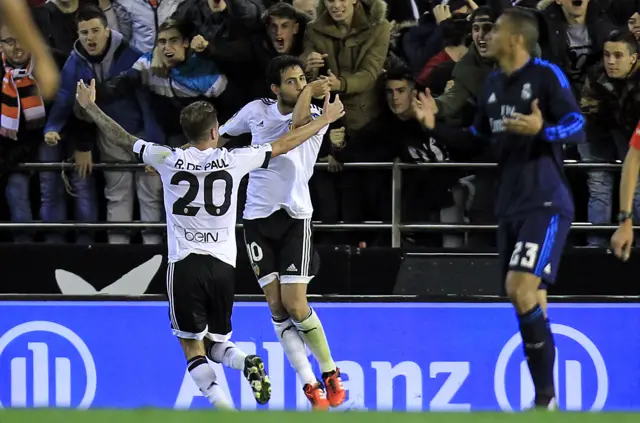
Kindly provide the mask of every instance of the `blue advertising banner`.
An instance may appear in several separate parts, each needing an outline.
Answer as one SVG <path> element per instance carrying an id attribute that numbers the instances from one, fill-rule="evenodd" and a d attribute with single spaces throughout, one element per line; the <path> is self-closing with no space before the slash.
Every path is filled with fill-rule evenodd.
<path id="1" fill-rule="evenodd" d="M 519 410 L 531 404 L 533 388 L 524 357 L 514 313 L 508 304 L 384 303 L 314 303 L 328 336 L 333 355 L 342 371 L 348 398 L 340 409 L 465 411 L 474 410 Z M 11 407 L 134 408 L 138 407 L 193 408 L 210 407 L 191 381 L 178 341 L 170 334 L 166 302 L 14 302 L 6 301 L 0 304 L 0 406 Z M 640 410 L 640 304 L 551 304 L 550 311 L 557 343 L 556 384 L 560 408 L 572 410 Z M 273 385 L 272 398 L 267 407 L 273 409 L 308 409 L 307 401 L 274 333 L 268 308 L 263 303 L 237 303 L 234 311 L 232 340 L 247 352 L 260 354 L 265 360 Z M 227 389 L 237 406 L 244 409 L 258 409 L 247 383 L 239 372 L 213 364 L 222 388 Z"/>

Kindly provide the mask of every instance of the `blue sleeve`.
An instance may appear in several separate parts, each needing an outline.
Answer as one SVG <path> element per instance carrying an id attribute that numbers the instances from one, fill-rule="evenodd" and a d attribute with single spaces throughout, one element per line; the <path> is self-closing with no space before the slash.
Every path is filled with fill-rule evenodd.
<path id="1" fill-rule="evenodd" d="M 491 74 L 485 82 L 485 84 L 480 96 L 478 99 L 476 112 L 472 126 L 469 129 L 473 135 L 479 138 L 489 139 L 491 137 L 492 133 L 491 127 L 488 116 L 486 112 L 486 106 L 488 99 L 486 95 L 487 92 L 492 92 L 491 88 Z"/>
<path id="2" fill-rule="evenodd" d="M 165 135 L 162 128 L 157 119 L 155 112 L 151 103 L 151 97 L 148 89 L 145 87 L 136 90 L 136 98 L 139 104 L 142 113 L 145 137 L 145 139 L 152 142 L 163 146 L 166 142 Z"/>
<path id="3" fill-rule="evenodd" d="M 76 67 L 76 63 L 75 59 L 72 55 L 66 62 L 61 72 L 61 83 L 48 117 L 47 123 L 45 127 L 44 133 L 52 132 L 56 132 L 60 133 L 66 124 L 73 111 L 74 106 L 77 82 Z"/>
<path id="4" fill-rule="evenodd" d="M 538 64 L 545 70 L 544 75 L 546 91 L 544 94 L 546 100 L 546 104 L 539 104 L 544 120 L 542 132 L 542 139 L 548 142 L 566 144 L 564 143 L 574 144 L 583 143 L 586 138 L 584 129 L 585 125 L 585 120 L 578 105 L 568 80 L 565 75 L 556 65 L 537 59 Z"/>

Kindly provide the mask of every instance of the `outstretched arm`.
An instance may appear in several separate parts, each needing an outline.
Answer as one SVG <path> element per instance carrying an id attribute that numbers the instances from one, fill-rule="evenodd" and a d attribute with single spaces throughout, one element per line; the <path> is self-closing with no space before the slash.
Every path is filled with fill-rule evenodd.
<path id="1" fill-rule="evenodd" d="M 93 120 L 107 138 L 115 141 L 120 144 L 133 148 L 134 143 L 139 139 L 126 131 L 118 124 L 101 110 L 95 103 L 95 80 L 92 80 L 89 87 L 82 80 L 78 82 L 77 88 L 76 99 L 80 105 Z"/>

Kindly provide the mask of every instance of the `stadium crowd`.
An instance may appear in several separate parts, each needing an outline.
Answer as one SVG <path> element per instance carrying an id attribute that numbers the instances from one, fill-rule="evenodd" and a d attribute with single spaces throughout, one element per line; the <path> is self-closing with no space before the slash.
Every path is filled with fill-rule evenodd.
<path id="1" fill-rule="evenodd" d="M 262 74 L 273 57 L 286 54 L 303 58 L 308 81 L 325 77 L 345 104 L 346 116 L 329 129 L 317 161 L 327 163 L 327 171 L 316 171 L 311 181 L 316 221 L 333 222 L 391 221 L 391 180 L 389 171 L 343 168 L 343 163 L 401 161 L 407 163 L 454 161 L 494 161 L 491 149 L 480 154 L 453 150 L 444 139 L 436 139 L 412 117 L 412 100 L 419 90 L 430 89 L 441 120 L 464 128 L 471 125 L 483 82 L 496 65 L 486 53 L 492 25 L 505 7 L 528 7 L 538 18 L 540 36 L 536 55 L 559 66 L 569 78 L 588 122 L 588 142 L 576 150 L 565 149 L 567 159 L 601 162 L 623 159 L 640 114 L 640 75 L 637 60 L 640 49 L 640 2 L 636 0 L 489 0 L 486 4 L 472 0 L 128 0 L 31 0 L 33 17 L 61 67 L 62 83 L 55 100 L 49 105 L 40 98 L 32 71 L 36 64 L 5 25 L 1 26 L 2 78 L 0 137 L 0 184 L 7 200 L 1 218 L 15 222 L 94 222 L 163 221 L 162 182 L 150 167 L 139 171 L 93 171 L 93 163 L 132 162 L 136 157 L 103 135 L 75 103 L 76 81 L 96 79 L 98 105 L 127 131 L 149 141 L 176 147 L 186 143 L 179 122 L 179 110 L 196 100 L 207 99 L 216 106 L 221 123 L 235 114 L 245 103 L 257 98 L 274 97 Z M 493 223 L 493 174 L 492 170 L 436 169 L 403 171 L 402 222 Z M 577 220 L 608 225 L 612 219 L 616 172 L 593 170 L 568 173 L 577 202 Z M 95 242 L 95 232 L 21 231 L 6 233 L 15 242 Z M 492 236 L 444 236 L 405 234 L 404 243 L 456 247 L 492 244 Z M 74 170 L 27 171 L 14 169 L 20 162 L 75 162 Z M 373 236 L 365 234 L 324 238 L 325 242 L 388 244 L 387 234 Z M 132 243 L 131 231 L 110 231 L 105 239 L 110 243 Z M 146 244 L 162 243 L 162 233 L 144 230 L 140 239 Z M 584 239 L 588 246 L 607 246 L 607 234 Z M 231 146 L 250 143 L 249 137 L 228 140 Z"/>

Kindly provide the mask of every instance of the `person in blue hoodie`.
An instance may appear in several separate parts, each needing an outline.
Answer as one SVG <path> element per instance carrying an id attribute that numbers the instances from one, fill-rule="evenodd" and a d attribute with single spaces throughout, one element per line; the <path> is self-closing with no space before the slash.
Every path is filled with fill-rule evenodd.
<path id="1" fill-rule="evenodd" d="M 131 68 L 142 54 L 130 47 L 121 34 L 109 28 L 104 12 L 97 7 L 88 7 L 78 11 L 77 18 L 79 40 L 75 42 L 74 48 L 62 71 L 61 86 L 49 116 L 45 130 L 45 141 L 49 144 L 56 144 L 60 139 L 60 134 L 70 116 L 75 113 L 80 119 L 90 120 L 76 105 L 75 97 L 77 82 L 81 80 L 89 80 L 106 81 Z M 158 176 L 140 171 L 136 172 L 108 171 L 105 175 L 105 194 L 107 201 L 107 220 L 121 222 L 133 220 L 134 186 L 140 203 L 141 221 L 157 222 L 162 220 L 162 191 L 161 182 Z M 136 89 L 108 104 L 102 105 L 107 114 L 130 133 L 144 135 L 145 139 L 162 143 L 163 137 L 156 119 L 150 108 L 149 93 L 143 90 Z M 135 161 L 133 154 L 119 146 L 116 141 L 99 132 L 97 142 L 102 162 L 122 162 Z M 91 152 L 86 152 L 79 157 L 76 153 L 76 162 L 82 176 L 86 176 L 91 172 L 92 160 Z M 114 233 L 109 234 L 109 243 L 129 243 L 128 233 Z M 161 243 L 161 238 L 159 234 L 143 233 L 143 243 Z M 50 189 L 55 190 L 55 185 L 61 181 L 52 178 Z"/>

